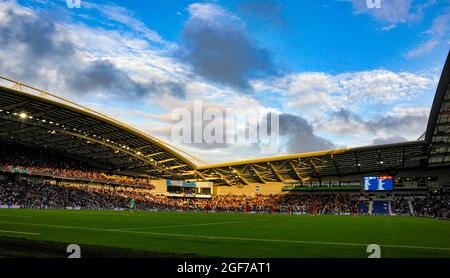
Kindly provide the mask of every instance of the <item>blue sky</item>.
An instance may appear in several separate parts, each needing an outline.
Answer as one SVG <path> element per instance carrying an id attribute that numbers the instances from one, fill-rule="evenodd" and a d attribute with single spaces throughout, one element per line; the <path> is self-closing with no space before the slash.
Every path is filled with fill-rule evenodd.
<path id="1" fill-rule="evenodd" d="M 209 107 L 253 109 L 280 115 L 280 135 L 282 147 L 273 155 L 413 140 L 417 139 L 424 131 L 439 76 L 450 47 L 450 0 L 381 0 L 381 9 L 368 9 L 365 0 L 279 1 L 272 0 L 186 1 L 81 1 L 81 8 L 69 9 L 64 1 L 20 0 L 16 1 L 0 1 L 0 41 L 4 46 L 0 51 L 0 75 L 10 77 L 72 99 L 133 125 L 155 136 L 170 141 L 171 111 L 180 107 L 191 109 L 193 101 L 201 100 Z M 182 144 L 171 142 L 208 162 L 216 162 L 262 156 L 257 144 Z"/>
<path id="2" fill-rule="evenodd" d="M 379 68 L 385 68 L 393 70 L 420 69 L 434 65 L 440 67 L 448 49 L 448 43 L 441 46 L 440 55 L 432 55 L 425 57 L 419 57 L 415 60 L 399 59 L 409 50 L 413 49 L 428 37 L 425 33 L 432 25 L 435 18 L 449 12 L 449 1 L 431 0 L 399 1 L 411 4 L 410 14 L 417 13 L 416 9 L 420 6 L 429 5 L 417 18 L 403 23 L 396 20 L 384 20 L 371 16 L 371 12 L 356 14 L 352 1 L 337 1 L 329 0 L 307 1 L 290 0 L 284 1 L 250 1 L 228 0 L 226 1 L 205 1 L 201 3 L 213 3 L 240 17 L 246 25 L 247 30 L 255 41 L 271 51 L 281 70 L 288 71 L 324 71 L 334 73 L 345 71 L 355 71 Z M 188 6 L 198 1 L 180 1 L 170 0 L 157 3 L 145 1 L 95 1 L 95 3 L 118 5 L 130 10 L 134 15 L 151 29 L 157 31 L 163 38 L 180 44 L 183 40 L 179 37 L 184 24 L 189 17 Z M 258 8 L 254 13 L 247 10 L 265 4 L 275 15 L 258 15 Z M 382 29 L 395 23 L 395 27 L 388 32 Z"/>

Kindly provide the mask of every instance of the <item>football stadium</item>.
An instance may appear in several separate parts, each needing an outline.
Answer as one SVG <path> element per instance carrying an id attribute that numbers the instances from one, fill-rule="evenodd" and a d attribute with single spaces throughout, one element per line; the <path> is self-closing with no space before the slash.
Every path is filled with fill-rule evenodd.
<path id="1" fill-rule="evenodd" d="M 186 152 L 141 131 L 72 101 L 23 83 L 2 77 L 0 91 L 0 257 L 67 257 L 66 247 L 71 244 L 79 245 L 83 257 L 229 257 L 274 258 L 278 257 L 307 258 L 368 258 L 377 247 L 376 255 L 385 258 L 419 258 L 450 257 L 450 71 L 450 55 L 443 68 L 424 135 L 417 141 L 315 152 L 214 164 L 199 164 Z"/>

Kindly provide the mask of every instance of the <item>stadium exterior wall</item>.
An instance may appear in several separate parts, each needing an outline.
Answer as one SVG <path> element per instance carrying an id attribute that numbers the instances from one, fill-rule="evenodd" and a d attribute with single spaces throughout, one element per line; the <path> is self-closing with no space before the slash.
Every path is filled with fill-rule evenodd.
<path id="1" fill-rule="evenodd" d="M 167 193 L 166 179 L 160 179 L 158 180 L 151 180 L 150 183 L 154 186 L 154 190 L 153 188 L 152 193 L 157 194 L 163 194 Z"/>
<path id="2" fill-rule="evenodd" d="M 281 190 L 284 184 L 280 182 L 270 182 L 265 184 L 253 183 L 246 185 L 242 187 L 230 186 L 214 186 L 214 192 L 213 190 L 214 195 L 244 195 L 253 196 L 257 194 L 278 194 L 282 192 Z"/>
<path id="3" fill-rule="evenodd" d="M 257 183 L 253 183 L 242 187 L 232 186 L 213 186 L 213 195 L 244 195 L 253 196 L 257 194 L 278 194 L 282 192 L 281 190 L 285 183 L 277 182 L 273 182 L 271 183 L 261 184 Z M 154 187 L 151 193 L 158 194 L 166 194 L 167 190 L 166 179 L 161 179 L 159 180 L 151 180 L 150 182 Z"/>

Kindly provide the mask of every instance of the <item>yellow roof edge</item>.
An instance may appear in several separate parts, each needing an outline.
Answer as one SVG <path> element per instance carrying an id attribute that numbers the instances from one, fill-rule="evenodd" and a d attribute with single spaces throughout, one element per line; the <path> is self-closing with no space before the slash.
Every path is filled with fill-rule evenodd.
<path id="1" fill-rule="evenodd" d="M 282 156 L 266 157 L 254 159 L 245 160 L 229 162 L 220 163 L 203 165 L 201 166 L 197 166 L 196 170 L 225 167 L 242 165 L 247 164 L 252 164 L 269 162 L 286 160 L 293 159 L 305 158 L 310 157 L 315 157 L 328 155 L 346 153 L 354 148 L 342 148 L 344 149 L 328 150 L 320 151 L 295 154 L 284 155 Z"/>
<path id="2" fill-rule="evenodd" d="M 360 147 L 338 149 L 285 155 L 281 156 L 267 157 L 237 161 L 210 164 L 198 165 L 181 153 L 183 153 L 191 158 L 199 160 L 197 157 L 182 150 L 160 139 L 154 137 L 144 132 L 92 109 L 50 93 L 4 77 L 0 76 L 0 79 L 15 83 L 33 90 L 39 92 L 57 99 L 58 101 L 40 95 L 36 95 L 20 89 L 10 88 L 0 85 L 0 87 L 20 93 L 25 94 L 33 98 L 42 99 L 46 101 L 60 105 L 70 110 L 74 110 L 83 114 L 88 115 L 96 119 L 105 121 L 105 122 L 135 135 L 149 141 L 175 157 L 183 161 L 194 170 L 201 170 L 215 168 L 228 167 L 249 164 L 263 163 L 270 162 L 302 158 L 317 157 L 336 154 L 340 154 L 351 151 L 355 151 L 370 148 L 376 148 L 400 145 L 423 143 L 425 141 L 412 141 L 381 145 L 376 145 Z"/>
<path id="3" fill-rule="evenodd" d="M 68 100 L 48 92 L 5 77 L 0 76 L 0 79 L 15 83 L 32 90 L 41 93 L 41 95 L 37 95 L 21 89 L 12 88 L 0 85 L 1 88 L 19 93 L 35 99 L 41 99 L 50 103 L 59 105 L 66 109 L 68 109 L 107 123 L 141 138 L 148 141 L 177 158 L 183 161 L 195 170 L 196 164 L 179 152 L 180 150 L 166 142 L 152 136 L 146 133 L 101 113 L 70 100 Z M 196 157 L 183 151 L 181 152 L 195 159 Z M 53 99 L 43 96 L 51 96 Z"/>
<path id="4" fill-rule="evenodd" d="M 391 147 L 409 145 L 422 144 L 424 143 L 423 139 L 422 141 L 410 141 L 377 145 L 364 146 L 360 147 L 344 148 L 331 150 L 327 150 L 312 152 L 292 154 L 280 156 L 269 157 L 265 157 L 254 159 L 245 160 L 229 162 L 202 165 L 196 167 L 196 170 L 201 170 L 213 168 L 219 168 L 223 167 L 236 166 L 248 164 L 252 164 L 270 162 L 286 160 L 303 158 L 316 157 L 339 154 L 345 153 L 351 151 L 360 151 L 369 149 L 386 148 Z"/>

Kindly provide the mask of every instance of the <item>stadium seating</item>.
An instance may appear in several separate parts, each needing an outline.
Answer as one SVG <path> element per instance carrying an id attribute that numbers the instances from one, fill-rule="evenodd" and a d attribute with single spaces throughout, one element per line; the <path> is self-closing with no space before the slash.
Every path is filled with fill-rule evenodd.
<path id="1" fill-rule="evenodd" d="M 450 201 L 449 194 L 445 192 L 439 192 L 426 196 L 393 197 L 388 200 L 368 202 L 365 198 L 357 193 L 313 193 L 309 192 L 281 194 L 233 195 L 216 195 L 209 199 L 183 198 L 173 198 L 152 194 L 152 185 L 145 180 L 114 174 L 108 174 L 83 163 L 68 159 L 62 157 L 43 150 L 30 149 L 12 144 L 1 144 L 0 149 L 0 175 L 4 180 L 0 181 L 0 205 L 27 208 L 61 209 L 69 207 L 77 207 L 83 209 L 124 209 L 128 207 L 130 199 L 136 199 L 136 209 L 143 210 L 173 210 L 272 213 L 313 214 L 375 214 L 386 215 L 390 213 L 397 214 L 411 214 L 411 204 L 415 215 L 439 217 L 450 217 Z M 43 181 L 23 179 L 28 174 L 40 176 L 47 176 L 46 180 L 54 178 L 69 177 L 76 182 L 53 185 Z M 88 186 L 92 182 L 114 186 Z M 89 181 L 83 183 L 76 181 Z"/>
<path id="2" fill-rule="evenodd" d="M 405 198 L 396 198 L 391 201 L 391 205 L 392 211 L 394 214 L 401 215 L 405 215 L 410 214 L 410 210 L 408 202 Z"/>
<path id="3" fill-rule="evenodd" d="M 59 155 L 43 150 L 28 148 L 18 145 L 13 144 L 1 143 L 0 148 L 0 172 L 47 176 L 56 178 L 71 179 L 76 179 L 81 181 L 94 182 L 115 185 L 122 185 L 137 186 L 149 188 L 154 188 L 147 180 L 138 178 L 114 174 L 108 174 L 101 170 L 81 162 L 73 159 L 68 159 Z"/>
<path id="4" fill-rule="evenodd" d="M 366 205 L 366 201 L 361 201 L 359 202 L 358 203 L 358 212 L 362 214 L 367 214 L 368 212 L 368 206 Z"/>
<path id="5" fill-rule="evenodd" d="M 433 194 L 424 198 L 416 198 L 413 203 L 414 214 L 422 216 L 429 216 L 431 215 L 436 217 L 449 218 L 450 216 L 450 198 L 448 193 L 437 192 Z"/>
<path id="6" fill-rule="evenodd" d="M 384 215 L 389 214 L 389 203 L 386 201 L 373 201 L 373 205 L 372 214 L 377 214 Z"/>
<path id="7" fill-rule="evenodd" d="M 317 214 L 365 214 L 369 212 L 367 202 L 363 200 L 359 201 L 357 195 L 341 194 L 287 194 L 247 196 L 228 195 L 222 196 L 214 196 L 210 199 L 182 198 L 173 198 L 152 194 L 150 190 L 122 187 L 113 188 L 109 187 L 69 186 L 58 186 L 45 183 L 26 181 L 18 181 L 2 180 L 0 184 L 0 205 L 7 206 L 16 206 L 24 208 L 63 209 L 69 207 L 77 207 L 83 209 L 125 209 L 129 207 L 129 202 L 132 198 L 136 200 L 136 210 L 172 210 L 195 211 L 212 211 L 270 213 Z M 424 198 L 417 198 L 413 202 L 416 215 L 439 217 L 450 217 L 450 195 L 446 193 Z M 385 215 L 389 214 L 389 201 L 373 201 L 372 214 Z M 392 198 L 394 206 L 393 212 L 397 214 L 407 214 L 407 202 L 402 198 Z M 399 208 L 396 204 L 402 204 Z"/>

